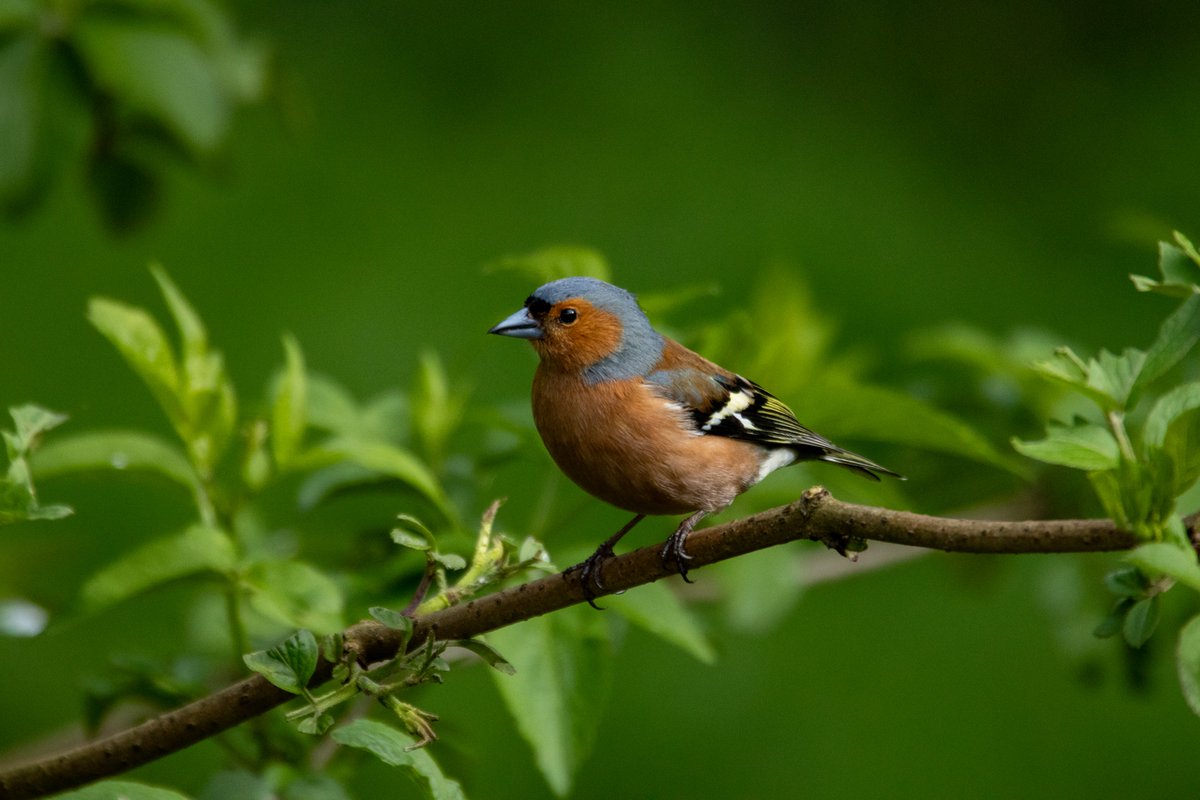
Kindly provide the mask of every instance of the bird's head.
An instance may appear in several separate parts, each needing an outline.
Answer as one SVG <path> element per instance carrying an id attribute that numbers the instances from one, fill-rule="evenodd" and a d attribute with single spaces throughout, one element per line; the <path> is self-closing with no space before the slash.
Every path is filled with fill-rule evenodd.
<path id="1" fill-rule="evenodd" d="M 661 357 L 663 342 L 661 335 L 654 331 L 633 294 L 596 278 L 570 277 L 548 283 L 538 288 L 526 299 L 524 307 L 490 329 L 490 333 L 529 340 L 545 364 L 556 369 L 582 373 L 589 382 L 624 379 L 649 373 Z"/>

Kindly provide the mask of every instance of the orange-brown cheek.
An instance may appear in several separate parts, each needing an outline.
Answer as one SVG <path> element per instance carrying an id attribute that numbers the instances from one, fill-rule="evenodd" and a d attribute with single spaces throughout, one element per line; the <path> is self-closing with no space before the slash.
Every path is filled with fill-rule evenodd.
<path id="1" fill-rule="evenodd" d="M 564 326 L 555 319 L 557 305 L 551 312 L 545 324 L 543 338 L 530 341 L 545 364 L 566 371 L 578 371 L 591 366 L 615 352 L 621 342 L 621 326 L 619 320 L 609 312 L 598 309 L 580 298 L 564 301 L 561 306 L 571 305 L 579 310 L 579 320 L 574 325 Z"/>

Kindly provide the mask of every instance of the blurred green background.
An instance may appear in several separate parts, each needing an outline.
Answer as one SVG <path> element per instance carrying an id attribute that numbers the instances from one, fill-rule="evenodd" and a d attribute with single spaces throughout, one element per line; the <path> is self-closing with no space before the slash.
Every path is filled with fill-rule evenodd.
<path id="1" fill-rule="evenodd" d="M 303 343 L 310 368 L 334 375 L 362 397 L 409 381 L 421 349 L 436 348 L 479 403 L 523 405 L 534 363 L 530 353 L 482 333 L 518 305 L 533 287 L 516 275 L 483 272 L 484 263 L 549 244 L 587 244 L 608 256 L 618 283 L 648 295 L 702 282 L 721 287 L 671 319 L 716 317 L 745 302 L 770 267 L 798 275 L 837 327 L 837 350 L 868 353 L 877 375 L 904 389 L 899 354 L 909 332 L 958 319 L 997 333 L 1031 326 L 1090 348 L 1148 344 L 1165 307 L 1130 290 L 1128 272 L 1153 272 L 1154 242 L 1174 228 L 1200 236 L 1199 56 L 1188 34 L 1200 26 L 1200 6 L 1192 2 L 1112 3 L 858 2 L 817 7 L 806 4 L 336 4 L 280 0 L 230 4 L 240 27 L 270 45 L 279 71 L 274 103 L 241 112 L 223 157 L 199 170 L 171 167 L 161 212 L 143 229 L 115 238 L 100 223 L 77 170 L 70 170 L 30 216 L 0 226 L 0 404 L 35 401 L 71 415 L 70 430 L 145 424 L 160 417 L 151 398 L 83 319 L 86 298 L 99 293 L 160 309 L 146 263 L 160 259 L 204 316 L 246 402 L 260 396 L 287 329 Z M 1151 659 L 1131 689 L 1115 642 L 1077 646 L 1055 611 L 1056 587 L 1105 561 L 1053 558 L 969 559 L 932 556 L 877 573 L 816 586 L 770 635 L 722 637 L 718 664 L 705 667 L 635 631 L 617 653 L 617 680 L 595 750 L 579 777 L 575 797 L 1121 797 L 1194 793 L 1199 722 L 1183 705 L 1169 658 Z M 6 529 L 0 537 L 0 595 L 28 596 L 53 609 L 66 608 L 80 579 L 143 537 L 181 523 L 179 506 L 132 480 L 49 483 L 45 499 L 73 503 L 75 518 Z M 0 753 L 56 731 L 75 717 L 88 655 L 111 647 L 175 653 L 187 594 L 182 589 L 36 640 L 0 639 Z M 476 799 L 550 796 L 482 670 L 462 670 L 420 702 L 443 717 L 438 755 Z M 220 754 L 208 743 L 139 773 L 196 791 Z M 504 472 L 491 492 L 511 497 L 516 521 L 548 472 L 541 460 Z M 361 798 L 397 796 L 376 765 L 358 783 Z M 600 511 L 587 521 L 606 532 L 620 517 Z"/>

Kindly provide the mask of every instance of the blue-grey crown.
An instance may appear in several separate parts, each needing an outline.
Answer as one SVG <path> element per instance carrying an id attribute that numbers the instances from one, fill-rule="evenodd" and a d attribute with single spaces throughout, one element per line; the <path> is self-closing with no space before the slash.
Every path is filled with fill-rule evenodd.
<path id="1" fill-rule="evenodd" d="M 578 297 L 588 301 L 593 306 L 613 314 L 621 321 L 622 337 L 617 351 L 586 369 L 585 376 L 590 383 L 625 379 L 647 375 L 660 360 L 664 345 L 662 336 L 654 330 L 633 294 L 621 288 L 595 278 L 585 277 L 568 277 L 548 283 L 535 290 L 532 296 L 553 305 L 568 299 Z"/>

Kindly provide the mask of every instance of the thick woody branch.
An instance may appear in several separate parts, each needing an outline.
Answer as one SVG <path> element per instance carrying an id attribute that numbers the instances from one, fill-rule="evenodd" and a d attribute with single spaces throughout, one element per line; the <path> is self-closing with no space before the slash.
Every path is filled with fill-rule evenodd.
<path id="1" fill-rule="evenodd" d="M 1000 554 L 1115 551 L 1134 547 L 1136 538 L 1105 520 L 1001 522 L 941 518 L 844 503 L 833 498 L 826 490 L 815 487 L 794 503 L 693 533 L 686 543 L 692 569 L 797 539 L 817 540 L 842 553 L 854 539 L 887 542 L 945 551 Z M 213 736 L 293 698 L 256 674 L 221 691 L 131 729 L 38 762 L 0 773 L 0 798 L 30 798 L 58 792 L 130 770 Z M 510 588 L 415 619 L 412 647 L 431 635 L 441 639 L 465 639 L 585 601 L 578 579 L 559 574 Z M 603 594 L 614 593 L 676 574 L 662 563 L 659 544 L 614 558 L 602 567 Z M 360 661 L 371 663 L 386 660 L 397 655 L 397 633 L 375 622 L 361 622 L 346 631 L 346 646 Z M 329 679 L 332 665 L 322 662 L 312 682 L 317 685 Z M 1194 528 L 1197 514 L 1186 520 Z"/>

